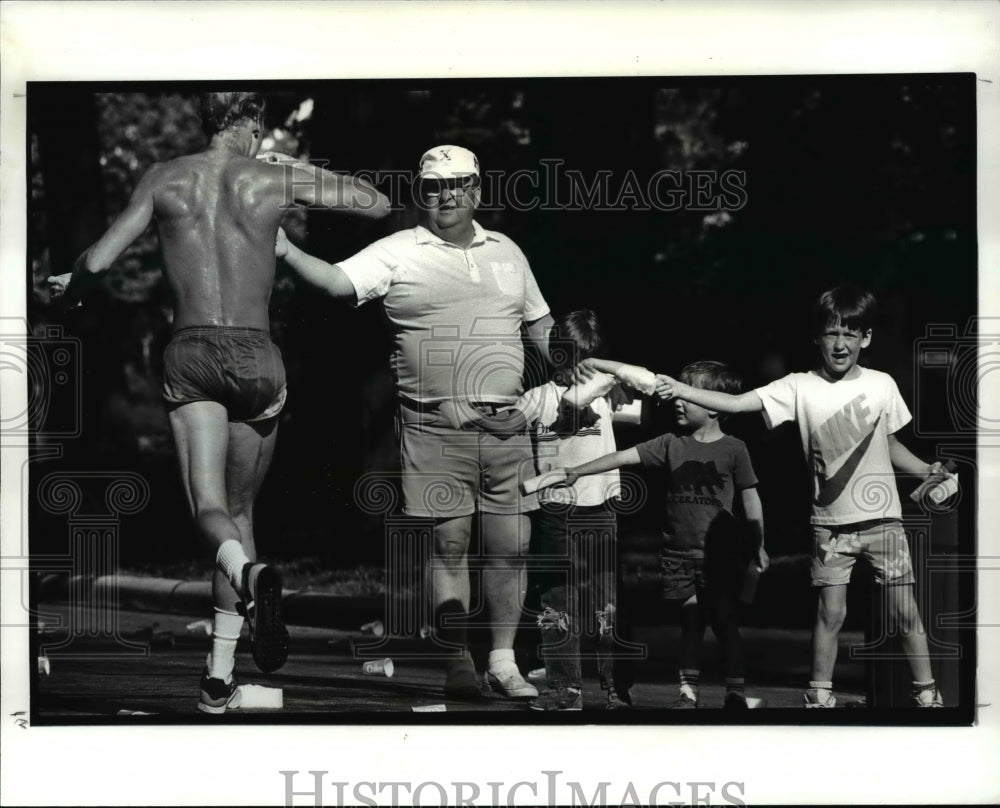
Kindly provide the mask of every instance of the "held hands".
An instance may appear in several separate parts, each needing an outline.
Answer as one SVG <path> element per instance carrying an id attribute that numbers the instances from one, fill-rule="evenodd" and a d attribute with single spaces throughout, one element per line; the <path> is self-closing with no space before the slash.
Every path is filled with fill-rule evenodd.
<path id="1" fill-rule="evenodd" d="M 661 374 L 656 374 L 656 385 L 655 392 L 661 400 L 668 401 L 676 397 L 679 392 L 680 383 L 675 380 L 671 377 Z"/>
<path id="2" fill-rule="evenodd" d="M 256 159 L 269 164 L 300 164 L 302 161 L 295 157 L 283 153 L 271 151 L 258 153 Z"/>
<path id="3" fill-rule="evenodd" d="M 588 359 L 583 360 L 574 367 L 572 373 L 570 380 L 570 385 L 582 385 L 594 377 L 599 372 L 593 359 Z"/>
<path id="4" fill-rule="evenodd" d="M 275 243 L 275 254 L 276 258 L 283 258 L 287 255 L 289 244 L 285 231 L 279 226 L 276 236 Z"/>

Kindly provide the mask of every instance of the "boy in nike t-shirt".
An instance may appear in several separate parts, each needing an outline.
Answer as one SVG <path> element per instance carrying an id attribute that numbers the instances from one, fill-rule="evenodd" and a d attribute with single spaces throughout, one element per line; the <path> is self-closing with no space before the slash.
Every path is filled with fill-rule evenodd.
<path id="1" fill-rule="evenodd" d="M 914 580 L 893 469 L 925 478 L 943 468 L 940 463 L 927 464 L 915 456 L 893 436 L 912 419 L 893 379 L 887 374 L 857 365 L 860 352 L 870 344 L 876 303 L 871 293 L 841 286 L 821 294 L 816 306 L 816 338 L 822 365 L 808 373 L 792 373 L 765 386 L 737 396 L 693 387 L 659 375 L 657 393 L 664 399 L 677 398 L 725 413 L 763 411 L 769 427 L 795 420 L 815 480 L 811 522 L 814 534 L 813 585 L 819 588 L 818 610 L 813 635 L 813 671 L 804 706 L 811 708 L 835 707 L 832 681 L 838 646 L 838 635 L 846 615 L 846 590 L 856 558 L 864 558 L 873 568 L 876 582 L 885 586 L 889 618 L 897 628 L 913 675 L 913 701 L 919 707 L 942 707 L 942 701 L 932 674 L 924 629 L 914 598 Z"/>

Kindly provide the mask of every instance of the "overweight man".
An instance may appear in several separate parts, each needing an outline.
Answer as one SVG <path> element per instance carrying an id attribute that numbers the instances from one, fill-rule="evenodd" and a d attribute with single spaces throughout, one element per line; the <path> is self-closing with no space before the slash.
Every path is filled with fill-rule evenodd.
<path id="1" fill-rule="evenodd" d="M 523 334 L 537 345 L 542 356 L 548 357 L 547 342 L 552 319 L 525 256 L 507 236 L 482 228 L 473 218 L 481 198 L 479 161 L 470 150 L 448 144 L 430 149 L 420 159 L 417 187 L 421 223 L 377 241 L 350 258 L 333 265 L 306 254 L 279 235 L 277 250 L 306 280 L 355 307 L 381 298 L 396 338 L 392 358 L 398 396 L 404 513 L 434 520 L 434 552 L 430 576 L 435 634 L 442 642 L 461 651 L 447 655 L 445 694 L 452 698 L 476 699 L 489 690 L 513 699 L 536 697 L 537 690 L 524 680 L 515 663 L 513 645 L 523 605 L 525 556 L 531 527 L 519 501 L 518 480 L 533 473 L 532 452 L 528 437 L 492 434 L 475 425 L 475 415 L 501 416 L 521 395 L 524 364 Z M 484 553 L 483 586 L 493 639 L 488 667 L 480 681 L 467 648 L 467 618 L 470 600 L 468 554 L 473 518 L 478 515 Z"/>

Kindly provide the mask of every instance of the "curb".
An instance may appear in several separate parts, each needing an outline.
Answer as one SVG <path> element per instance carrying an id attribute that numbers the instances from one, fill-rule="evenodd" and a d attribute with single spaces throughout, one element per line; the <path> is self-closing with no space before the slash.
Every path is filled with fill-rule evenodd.
<path id="1" fill-rule="evenodd" d="M 63 602 L 79 598 L 94 604 L 111 604 L 121 609 L 198 616 L 213 613 L 212 581 L 191 581 L 127 575 L 83 576 L 46 575 L 37 581 L 36 590 L 38 602 Z M 306 590 L 285 590 L 282 594 L 282 611 L 285 622 L 291 625 L 357 631 L 364 623 L 381 618 L 386 610 L 386 599 L 379 597 L 340 596 Z"/>

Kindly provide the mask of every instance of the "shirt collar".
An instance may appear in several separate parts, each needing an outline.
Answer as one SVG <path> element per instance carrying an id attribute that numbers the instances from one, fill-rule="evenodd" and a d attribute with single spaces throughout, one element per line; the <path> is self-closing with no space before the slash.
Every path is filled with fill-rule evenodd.
<path id="1" fill-rule="evenodd" d="M 458 246 L 441 238 L 435 234 L 423 225 L 418 225 L 415 229 L 415 239 L 417 244 L 421 245 L 433 243 L 439 243 L 454 247 Z M 481 245 L 487 241 L 499 242 L 494 234 L 483 228 L 474 219 L 472 224 L 474 233 L 472 242 L 470 243 L 469 247 Z"/>

